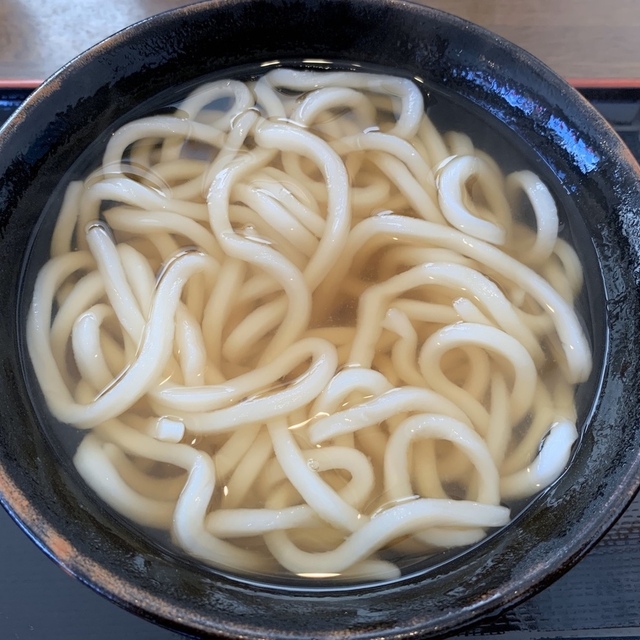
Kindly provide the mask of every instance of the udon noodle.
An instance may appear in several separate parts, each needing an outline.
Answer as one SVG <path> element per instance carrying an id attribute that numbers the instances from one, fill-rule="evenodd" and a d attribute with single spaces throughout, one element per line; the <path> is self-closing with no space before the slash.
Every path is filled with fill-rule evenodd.
<path id="1" fill-rule="evenodd" d="M 52 237 L 49 259 L 37 276 L 27 326 L 29 354 L 48 407 L 57 420 L 86 431 L 73 460 L 81 476 L 108 505 L 141 526 L 169 531 L 175 544 L 205 563 L 241 572 L 377 580 L 399 576 L 402 554 L 423 558 L 440 550 L 473 544 L 510 520 L 509 502 L 536 494 L 563 473 L 577 437 L 574 387 L 589 376 L 592 356 L 573 304 L 582 286 L 581 266 L 571 246 L 559 237 L 556 204 L 545 184 L 528 169 L 507 174 L 463 132 L 439 133 L 427 115 L 419 87 L 408 79 L 360 72 L 302 71 L 278 68 L 250 81 L 217 80 L 198 87 L 169 114 L 140 118 L 121 127 L 109 139 L 100 167 L 84 180 L 69 184 Z"/>

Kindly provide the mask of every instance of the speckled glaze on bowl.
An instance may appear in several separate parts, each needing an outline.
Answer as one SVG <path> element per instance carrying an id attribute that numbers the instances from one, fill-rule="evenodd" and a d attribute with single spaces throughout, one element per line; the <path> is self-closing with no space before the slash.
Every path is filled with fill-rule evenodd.
<path id="1" fill-rule="evenodd" d="M 117 34 L 70 63 L 41 87 L 0 133 L 0 297 L 2 301 L 0 353 L 0 491 L 3 504 L 39 546 L 66 570 L 121 606 L 171 628 L 191 634 L 245 638 L 402 638 L 443 635 L 512 605 L 545 586 L 571 566 L 604 534 L 634 495 L 640 483 L 640 443 L 639 398 L 640 305 L 637 285 L 640 199 L 638 170 L 627 151 L 597 113 L 549 69 L 516 47 L 475 26 L 441 12 L 394 0 L 231 0 L 193 5 L 149 19 Z M 392 67 L 409 76 L 417 75 L 488 112 L 503 122 L 523 145 L 530 147 L 574 212 L 575 240 L 587 270 L 590 322 L 598 370 L 580 399 L 587 423 L 582 441 L 569 471 L 511 525 L 472 550 L 438 568 L 387 585 L 331 591 L 298 591 L 245 583 L 168 555 L 118 520 L 88 493 L 71 467 L 54 451 L 39 424 L 25 385 L 21 355 L 21 267 L 35 223 L 62 174 L 88 143 L 141 101 L 165 89 L 224 68 L 279 59 L 298 60 L 322 58 Z"/>

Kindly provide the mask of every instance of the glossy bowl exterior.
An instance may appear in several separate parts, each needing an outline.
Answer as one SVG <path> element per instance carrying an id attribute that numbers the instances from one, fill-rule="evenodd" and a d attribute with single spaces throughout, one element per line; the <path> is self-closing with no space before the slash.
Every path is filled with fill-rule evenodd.
<path id="1" fill-rule="evenodd" d="M 37 91 L 0 134 L 0 298 L 3 302 L 0 395 L 0 488 L 3 504 L 36 542 L 66 570 L 115 602 L 163 625 L 194 634 L 255 638 L 402 638 L 439 635 L 472 623 L 532 595 L 572 565 L 600 538 L 632 498 L 640 483 L 640 428 L 638 398 L 640 334 L 640 308 L 637 285 L 640 198 L 637 168 L 627 151 L 601 118 L 566 84 L 530 55 L 477 27 L 441 12 L 394 0 L 231 0 L 190 6 L 147 20 L 119 33 L 70 63 Z M 524 144 L 530 146 L 580 213 L 588 279 L 594 280 L 591 306 L 597 362 L 603 362 L 599 400 L 585 412 L 590 417 L 579 449 L 568 472 L 511 525 L 480 546 L 434 570 L 387 585 L 332 591 L 290 591 L 235 580 L 165 553 L 111 514 L 87 491 L 69 463 L 54 451 L 39 425 L 22 376 L 24 363 L 17 310 L 21 310 L 21 267 L 35 223 L 65 169 L 92 140 L 141 101 L 168 88 L 224 68 L 250 63 L 309 58 L 388 66 L 446 88 L 502 120 Z"/>

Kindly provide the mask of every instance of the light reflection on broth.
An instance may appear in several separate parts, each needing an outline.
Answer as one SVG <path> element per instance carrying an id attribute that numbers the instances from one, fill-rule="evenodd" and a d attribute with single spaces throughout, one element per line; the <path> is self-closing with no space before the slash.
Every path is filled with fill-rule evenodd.
<path id="1" fill-rule="evenodd" d="M 439 131 L 425 112 L 422 88 L 404 78 L 362 72 L 304 71 L 275 68 L 248 81 L 214 80 L 194 89 L 176 108 L 126 124 L 109 138 L 100 168 L 68 187 L 51 242 L 50 259 L 38 274 L 27 324 L 28 349 L 43 393 L 53 417 L 86 431 L 73 459 L 84 480 L 113 508 L 142 527 L 168 532 L 177 548 L 214 567 L 263 577 L 365 582 L 393 579 L 427 557 L 473 544 L 510 521 L 509 504 L 535 494 L 555 480 L 567 465 L 577 436 L 574 391 L 590 374 L 591 354 L 573 305 L 582 288 L 582 269 L 573 248 L 559 236 L 555 200 L 539 177 L 528 169 L 503 167 L 461 131 Z"/>

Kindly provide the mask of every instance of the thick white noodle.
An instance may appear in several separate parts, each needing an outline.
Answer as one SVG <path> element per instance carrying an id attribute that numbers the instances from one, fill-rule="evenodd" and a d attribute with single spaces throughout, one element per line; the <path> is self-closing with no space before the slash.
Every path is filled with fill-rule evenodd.
<path id="1" fill-rule="evenodd" d="M 554 197 L 538 176 L 526 169 L 508 174 L 463 131 L 439 132 L 425 111 L 422 90 L 409 79 L 362 72 L 277 70 L 250 82 L 226 79 L 202 84 L 177 105 L 174 114 L 140 118 L 112 132 L 100 165 L 91 175 L 68 186 L 51 240 L 49 261 L 38 272 L 27 321 L 28 349 L 38 383 L 54 418 L 86 431 L 73 459 L 82 477 L 110 507 L 141 526 L 165 530 L 177 546 L 206 564 L 246 573 L 364 581 L 393 579 L 435 549 L 472 545 L 511 519 L 505 501 L 534 495 L 564 473 L 578 435 L 573 391 L 591 372 L 591 353 L 573 304 L 582 287 L 582 268 L 574 249 L 558 236 L 559 220 Z"/>
<path id="2" fill-rule="evenodd" d="M 444 216 L 453 227 L 470 236 L 498 245 L 504 244 L 507 232 L 503 225 L 507 216 L 508 207 L 505 196 L 497 185 L 495 176 L 486 163 L 476 156 L 462 155 L 447 160 L 439 170 L 436 182 L 438 189 L 440 206 Z M 479 216 L 469 196 L 467 184 L 471 179 L 475 179 L 482 190 L 489 205 L 493 220 L 486 220 Z"/>
<path id="3" fill-rule="evenodd" d="M 518 194 L 518 191 L 522 191 L 531 204 L 536 220 L 537 228 L 534 242 L 525 254 L 519 253 L 520 259 L 531 264 L 540 264 L 549 258 L 553 252 L 556 244 L 559 224 L 556 204 L 546 185 L 531 171 L 525 170 L 511 173 L 506 180 L 507 193 L 514 201 Z"/>

